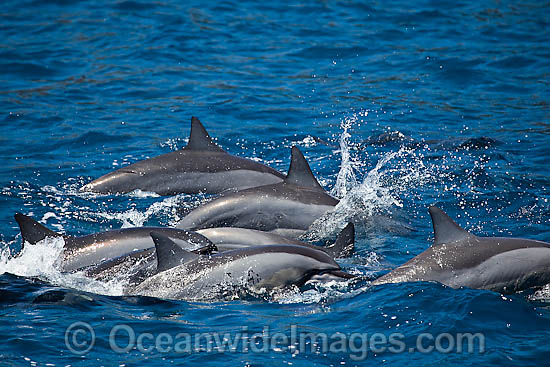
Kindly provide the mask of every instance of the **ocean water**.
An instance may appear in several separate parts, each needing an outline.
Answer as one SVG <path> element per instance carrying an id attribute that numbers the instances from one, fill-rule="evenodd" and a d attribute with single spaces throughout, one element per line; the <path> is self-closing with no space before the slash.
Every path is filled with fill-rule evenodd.
<path id="1" fill-rule="evenodd" d="M 543 2 L 476 1 L 400 1 L 390 2 L 332 1 L 277 2 L 227 1 L 49 1 L 4 1 L 0 11 L 0 130 L 0 366 L 130 366 L 153 365 L 251 366 L 456 365 L 548 365 L 550 354 L 550 288 L 507 296 L 484 290 L 453 289 L 434 283 L 411 283 L 370 287 L 369 282 L 426 249 L 433 237 L 427 206 L 439 205 L 468 230 L 480 235 L 521 237 L 550 241 L 550 191 L 550 4 Z M 60 240 L 27 247 L 20 258 L 11 257 L 20 249 L 21 237 L 13 215 L 20 210 L 55 230 L 73 235 L 141 225 L 173 225 L 189 210 L 210 197 L 185 195 L 161 197 L 147 193 L 107 196 L 78 193 L 80 185 L 122 166 L 185 146 L 191 116 L 199 117 L 224 150 L 287 171 L 291 145 L 300 146 L 323 187 L 342 200 L 336 209 L 314 224 L 306 237 L 317 242 L 330 241 L 349 219 L 357 223 L 356 254 L 338 263 L 361 278 L 357 281 L 291 290 L 267 299 L 257 297 L 202 303 L 122 296 L 121 284 L 93 282 L 78 274 L 68 275 L 56 272 L 54 261 L 63 244 Z M 211 345 L 207 337 L 241 341 L 234 349 Z M 457 339 L 464 333 L 479 334 L 470 352 Z M 312 333 L 318 339 L 295 343 L 291 336 Z"/>

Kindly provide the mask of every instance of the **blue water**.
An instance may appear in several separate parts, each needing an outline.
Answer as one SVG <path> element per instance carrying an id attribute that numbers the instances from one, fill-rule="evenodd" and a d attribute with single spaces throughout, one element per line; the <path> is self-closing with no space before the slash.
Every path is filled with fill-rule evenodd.
<path id="1" fill-rule="evenodd" d="M 305 1 L 301 3 L 233 1 L 124 1 L 86 2 L 58 1 L 4 1 L 0 13 L 0 100 L 2 125 L 0 159 L 0 366 L 124 366 L 194 364 L 207 366 L 323 365 L 547 365 L 550 357 L 550 288 L 509 296 L 481 290 L 452 289 L 430 282 L 369 287 L 369 282 L 429 247 L 433 237 L 427 206 L 437 204 L 475 234 L 513 236 L 550 241 L 550 191 L 550 46 L 550 4 L 542 2 L 444 1 L 347 2 Z M 221 146 L 235 155 L 254 158 L 284 172 L 288 167 L 290 146 L 299 145 L 323 186 L 343 201 L 336 211 L 314 225 L 308 237 L 316 241 L 330 240 L 349 218 L 357 224 L 357 254 L 339 262 L 346 270 L 362 276 L 361 281 L 347 285 L 313 288 L 268 300 L 252 298 L 228 302 L 196 303 L 121 296 L 117 283 L 104 285 L 57 273 L 52 265 L 59 243 L 30 247 L 18 261 L 9 256 L 20 248 L 21 236 L 12 215 L 20 210 L 59 232 L 80 235 L 127 226 L 175 224 L 182 213 L 209 198 L 184 195 L 168 198 L 142 193 L 123 196 L 99 196 L 78 194 L 79 186 L 116 168 L 185 146 L 191 116 L 198 116 Z M 269 348 L 266 352 L 144 351 L 137 348 L 119 354 L 109 346 L 109 333 L 118 324 L 130 325 L 137 334 L 219 333 L 262 332 L 290 334 L 294 324 L 301 332 L 403 334 L 408 349 L 421 333 L 483 333 L 485 352 L 414 353 L 370 352 L 363 361 L 355 361 L 349 351 L 329 350 L 307 343 L 307 350 Z M 96 335 L 95 345 L 84 356 L 71 353 L 65 342 L 65 330 L 76 320 L 90 324 Z"/>

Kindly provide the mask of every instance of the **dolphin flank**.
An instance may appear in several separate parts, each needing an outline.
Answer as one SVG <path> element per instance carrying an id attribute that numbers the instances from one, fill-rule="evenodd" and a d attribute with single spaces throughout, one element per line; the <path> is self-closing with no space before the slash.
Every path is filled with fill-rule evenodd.
<path id="1" fill-rule="evenodd" d="M 204 236 L 214 243 L 219 252 L 254 246 L 277 245 L 292 245 L 309 247 L 321 250 L 325 252 L 334 258 L 345 258 L 351 256 L 354 250 L 354 243 L 355 231 L 353 223 L 349 222 L 346 226 L 340 233 L 337 239 L 331 246 L 323 247 L 313 245 L 306 242 L 288 238 L 272 233 L 249 229 L 231 227 L 209 228 L 195 231 Z"/>
<path id="2" fill-rule="evenodd" d="M 541 286 L 550 283 L 550 243 L 533 240 L 512 238 L 490 237 L 478 237 L 461 228 L 445 213 L 433 205 L 429 210 L 433 223 L 435 238 L 434 243 L 431 247 L 401 266 L 374 281 L 373 285 L 388 283 L 423 281 L 436 281 L 454 288 L 465 287 L 480 289 L 486 289 L 503 293 L 512 293 L 534 287 Z"/>
<path id="3" fill-rule="evenodd" d="M 337 204 L 338 200 L 326 193 L 316 179 L 303 155 L 297 147 L 293 146 L 291 152 L 291 162 L 287 176 L 283 182 L 270 185 L 261 186 L 225 194 L 193 210 L 178 223 L 176 227 L 191 230 L 218 227 L 239 227 L 273 232 L 287 237 L 296 238 L 300 235 L 318 218 Z"/>
<path id="4" fill-rule="evenodd" d="M 227 153 L 213 141 L 197 117 L 191 117 L 191 130 L 188 144 L 183 149 L 134 163 L 107 174 L 83 186 L 80 190 L 106 194 L 127 193 L 137 189 L 162 195 L 173 195 L 181 193 L 194 194 L 200 192 L 210 194 L 214 194 L 227 190 L 242 189 L 281 182 L 284 178 L 283 174 L 265 165 Z"/>
<path id="5" fill-rule="evenodd" d="M 141 295 L 171 299 L 201 300 L 238 297 L 241 292 L 262 293 L 273 289 L 291 286 L 300 286 L 311 280 L 320 279 L 326 280 L 347 279 L 354 277 L 340 270 L 339 265 L 323 251 L 303 246 L 283 245 L 253 246 L 224 252 L 209 256 L 202 256 L 183 250 L 167 237 L 152 231 L 151 235 L 155 243 L 158 263 L 158 274 L 148 278 L 140 284 L 127 290 L 129 295 Z"/>

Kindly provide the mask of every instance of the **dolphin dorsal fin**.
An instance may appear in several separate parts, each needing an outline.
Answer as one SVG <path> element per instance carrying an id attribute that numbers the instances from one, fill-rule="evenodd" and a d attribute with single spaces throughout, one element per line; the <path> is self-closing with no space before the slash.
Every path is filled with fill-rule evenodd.
<path id="1" fill-rule="evenodd" d="M 192 116 L 191 121 L 191 127 L 189 141 L 187 145 L 184 149 L 188 150 L 205 151 L 219 152 L 223 152 L 225 151 L 214 142 L 198 118 Z"/>
<path id="2" fill-rule="evenodd" d="M 472 234 L 462 228 L 442 210 L 435 206 L 431 206 L 429 210 L 432 220 L 435 238 L 434 245 L 438 245 L 446 243 L 450 243 L 473 236 Z"/>
<path id="3" fill-rule="evenodd" d="M 291 150 L 291 161 L 287 176 L 284 181 L 286 183 L 323 190 L 324 191 L 313 174 L 307 161 L 300 150 L 294 145 Z"/>
<path id="4" fill-rule="evenodd" d="M 168 237 L 158 232 L 153 232 L 149 233 L 155 244 L 157 263 L 157 272 L 161 272 L 195 259 L 199 257 L 198 255 L 183 249 Z"/>
<path id="5" fill-rule="evenodd" d="M 334 244 L 326 248 L 327 253 L 335 258 L 346 258 L 351 256 L 354 251 L 355 237 L 355 229 L 353 223 L 349 222 L 343 230 L 341 231 Z"/>
<path id="6" fill-rule="evenodd" d="M 14 217 L 18 224 L 20 228 L 21 233 L 23 240 L 33 245 L 47 237 L 58 237 L 62 235 L 49 229 L 32 218 L 20 213 L 16 213 Z"/>

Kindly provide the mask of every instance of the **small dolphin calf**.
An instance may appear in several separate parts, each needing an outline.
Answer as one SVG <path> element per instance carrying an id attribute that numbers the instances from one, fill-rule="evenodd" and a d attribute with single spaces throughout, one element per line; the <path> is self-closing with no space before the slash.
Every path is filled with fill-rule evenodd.
<path id="1" fill-rule="evenodd" d="M 167 237 L 159 233 L 152 232 L 151 235 L 155 243 L 156 248 L 159 273 L 147 279 L 135 287 L 128 289 L 127 293 L 133 295 L 141 295 L 171 299 L 201 300 L 238 297 L 243 291 L 257 293 L 290 286 L 300 286 L 311 280 L 320 279 L 348 279 L 354 277 L 342 271 L 337 263 L 323 251 L 302 246 L 284 245 L 262 246 L 249 247 L 225 252 L 209 256 L 202 256 L 183 250 Z"/>
<path id="2" fill-rule="evenodd" d="M 249 229 L 230 227 L 211 228 L 199 230 L 197 232 L 212 241 L 217 248 L 219 252 L 254 246 L 279 245 L 290 245 L 303 246 L 321 250 L 325 252 L 334 258 L 345 258 L 350 256 L 354 250 L 354 234 L 355 232 L 353 223 L 349 223 L 340 233 L 334 244 L 327 247 L 316 246 L 305 242 L 294 239 L 290 239 L 273 233 Z"/>
<path id="3" fill-rule="evenodd" d="M 15 218 L 20 227 L 23 240 L 31 244 L 35 244 L 47 237 L 64 237 L 65 246 L 59 260 L 59 271 L 72 272 L 125 256 L 132 253 L 154 248 L 154 244 L 149 233 L 153 230 L 170 238 L 183 248 L 196 251 L 200 253 L 208 253 L 216 250 L 215 245 L 205 237 L 196 233 L 170 228 L 142 227 L 128 228 L 97 233 L 80 237 L 75 237 L 59 234 L 47 228 L 30 217 L 17 213 Z M 151 252 L 140 254 L 146 258 Z"/>
<path id="4" fill-rule="evenodd" d="M 251 160 L 231 155 L 214 143 L 202 124 L 196 117 L 192 117 L 190 138 L 186 147 L 180 150 L 155 157 L 129 165 L 107 174 L 83 186 L 80 191 L 86 191 L 109 194 L 118 193 L 127 193 L 138 189 L 143 191 L 154 192 L 160 195 L 173 195 L 181 193 L 195 194 L 200 192 L 214 194 L 227 190 L 242 189 L 281 182 L 284 178 L 284 175 L 269 167 Z"/>
<path id="5" fill-rule="evenodd" d="M 372 285 L 390 283 L 420 281 L 436 281 L 454 288 L 465 287 L 491 290 L 503 293 L 511 293 L 550 283 L 550 243 L 540 241 L 524 239 L 491 237 L 478 237 L 461 228 L 445 213 L 441 209 L 431 206 L 429 211 L 432 218 L 435 237 L 433 246 L 399 267 L 374 281 Z"/>
<path id="6" fill-rule="evenodd" d="M 232 193 L 225 194 L 193 210 L 177 224 L 178 228 L 193 230 L 217 227 L 236 227 L 254 229 L 265 231 L 271 231 L 287 237 L 295 238 L 302 234 L 314 221 L 337 204 L 338 200 L 326 193 L 317 181 L 303 155 L 297 147 L 292 147 L 291 163 L 286 179 L 280 183 L 247 189 Z"/>

